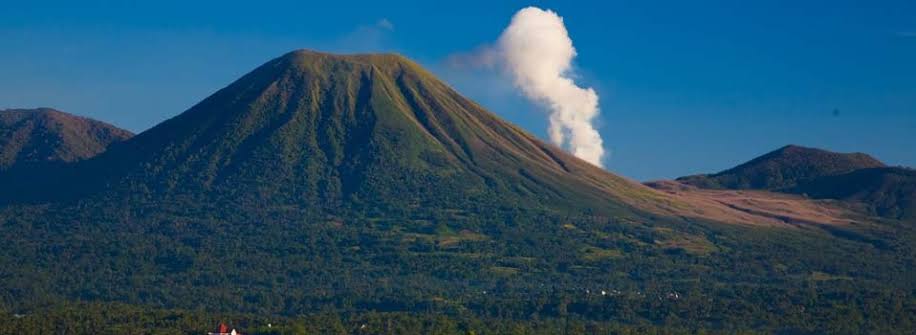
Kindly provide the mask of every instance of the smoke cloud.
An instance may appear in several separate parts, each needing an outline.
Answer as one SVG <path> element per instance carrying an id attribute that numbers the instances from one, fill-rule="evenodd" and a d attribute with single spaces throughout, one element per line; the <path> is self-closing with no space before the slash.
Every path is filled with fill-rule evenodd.
<path id="1" fill-rule="evenodd" d="M 602 138 L 593 125 L 598 112 L 598 96 L 592 88 L 578 87 L 570 76 L 572 61 L 577 54 L 563 21 L 555 12 L 534 7 L 528 7 L 518 11 L 513 17 L 510 24 L 501 35 L 497 43 L 497 52 L 503 64 L 514 79 L 515 84 L 528 98 L 545 105 L 549 110 L 549 137 L 552 142 L 571 151 L 573 155 L 600 167 L 605 154 Z"/>

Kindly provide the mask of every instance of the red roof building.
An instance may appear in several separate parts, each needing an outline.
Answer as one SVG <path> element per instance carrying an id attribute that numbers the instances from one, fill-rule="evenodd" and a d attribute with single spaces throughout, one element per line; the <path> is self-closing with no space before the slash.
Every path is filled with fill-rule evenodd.
<path id="1" fill-rule="evenodd" d="M 222 323 L 220 323 L 216 332 L 208 332 L 208 335 L 243 335 L 234 329 L 230 329 L 226 324 Z"/>

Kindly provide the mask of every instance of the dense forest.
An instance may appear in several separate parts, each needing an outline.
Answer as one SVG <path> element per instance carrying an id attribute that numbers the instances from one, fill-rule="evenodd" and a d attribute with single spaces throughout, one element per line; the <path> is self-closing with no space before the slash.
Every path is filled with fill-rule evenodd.
<path id="1" fill-rule="evenodd" d="M 502 318 L 483 318 L 470 315 L 450 315 L 423 312 L 413 313 L 371 312 L 357 314 L 319 313 L 292 318 L 210 313 L 202 311 L 147 309 L 118 304 L 64 304 L 47 310 L 41 317 L 25 315 L 0 315 L 0 333 L 29 335 L 36 334 L 119 334 L 132 333 L 155 334 L 203 334 L 214 331 L 215 325 L 220 323 L 232 325 L 250 335 L 351 334 L 440 334 L 444 335 L 525 334 L 686 334 L 709 333 L 700 329 L 681 329 L 648 325 L 626 325 L 618 323 L 585 320 L 572 316 L 560 318 L 524 321 Z M 753 332 L 739 332 L 743 334 L 753 334 Z"/>
<path id="2" fill-rule="evenodd" d="M 509 325 L 539 329 L 571 318 L 579 328 L 591 325 L 623 330 L 647 327 L 728 332 L 741 330 L 828 333 L 891 333 L 916 326 L 916 290 L 911 270 L 914 260 L 912 224 L 891 221 L 852 229 L 813 228 L 783 229 L 738 227 L 712 223 L 636 223 L 598 217 L 567 217 L 511 211 L 472 216 L 451 212 L 396 220 L 327 218 L 310 220 L 273 212 L 223 213 L 208 220 L 126 212 L 87 211 L 34 214 L 35 207 L 4 210 L 0 233 L 10 237 L 1 251 L 4 311 L 41 320 L 55 313 L 85 321 L 63 323 L 71 326 L 100 327 L 94 320 L 101 317 L 151 318 L 156 324 L 172 322 L 155 320 L 161 308 L 195 311 L 200 316 L 244 313 L 244 320 L 322 315 L 302 327 L 330 327 L 338 316 L 345 327 L 369 311 L 385 313 L 399 322 L 429 324 L 431 316 L 457 330 L 470 331 L 467 322 L 494 325 L 486 320 L 505 320 L 493 331 L 510 332 Z M 68 315 L 66 301 L 104 301 L 128 304 L 130 313 L 116 308 L 109 317 L 104 304 L 85 309 L 87 316 Z M 24 318 L 7 324 L 21 332 L 43 323 Z M 191 317 L 187 322 L 199 328 L 212 325 Z"/>

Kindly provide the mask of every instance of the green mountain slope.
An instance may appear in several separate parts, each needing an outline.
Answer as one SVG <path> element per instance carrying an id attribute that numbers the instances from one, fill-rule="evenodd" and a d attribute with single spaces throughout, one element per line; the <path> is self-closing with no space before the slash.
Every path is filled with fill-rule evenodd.
<path id="1" fill-rule="evenodd" d="M 825 176 L 841 174 L 864 168 L 883 167 L 883 163 L 865 154 L 859 153 L 842 154 L 813 148 L 789 145 L 754 159 L 738 166 L 715 174 L 690 176 L 678 178 L 680 182 L 704 188 L 741 189 L 758 189 L 773 190 L 795 186 L 799 181 Z"/>

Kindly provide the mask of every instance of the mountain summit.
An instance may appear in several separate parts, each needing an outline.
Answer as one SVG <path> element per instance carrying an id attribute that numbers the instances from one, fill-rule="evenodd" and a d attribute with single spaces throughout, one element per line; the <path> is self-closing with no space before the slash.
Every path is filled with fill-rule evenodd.
<path id="1" fill-rule="evenodd" d="M 0 110 L 0 171 L 20 166 L 59 162 L 71 162 L 90 158 L 106 150 L 109 145 L 126 140 L 132 136 L 130 132 L 102 122 L 69 114 L 50 108 L 40 108 L 36 109 L 14 109 Z"/>
<path id="2" fill-rule="evenodd" d="M 838 175 L 860 169 L 880 167 L 885 167 L 883 163 L 864 153 L 837 153 L 824 150 L 793 145 L 788 145 L 730 169 L 711 175 L 697 175 L 678 178 L 677 180 L 683 183 L 705 188 L 744 189 L 779 189 L 796 186 L 800 181 L 826 176 Z"/>

